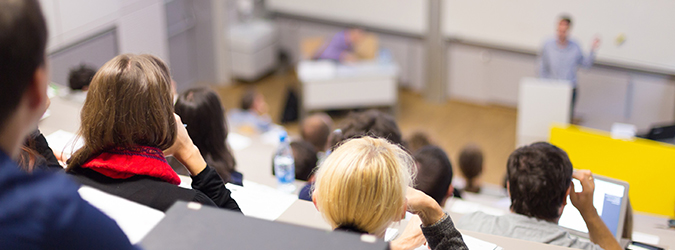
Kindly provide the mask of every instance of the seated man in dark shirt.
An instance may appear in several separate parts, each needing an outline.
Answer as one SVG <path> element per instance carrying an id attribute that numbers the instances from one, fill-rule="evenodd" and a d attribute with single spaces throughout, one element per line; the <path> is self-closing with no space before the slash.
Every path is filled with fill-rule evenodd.
<path id="1" fill-rule="evenodd" d="M 21 170 L 14 160 L 19 154 L 21 146 L 25 139 L 35 128 L 46 108 L 47 96 L 48 72 L 45 60 L 45 49 L 47 42 L 47 27 L 37 0 L 0 0 L 0 212 L 0 246 L 4 249 L 135 249 L 115 222 L 83 200 L 77 193 L 78 186 L 62 174 L 39 171 L 31 175 Z"/>

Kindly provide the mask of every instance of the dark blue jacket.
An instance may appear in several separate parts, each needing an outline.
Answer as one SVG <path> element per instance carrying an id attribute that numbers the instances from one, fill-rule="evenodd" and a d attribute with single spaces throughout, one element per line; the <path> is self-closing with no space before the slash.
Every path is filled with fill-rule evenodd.
<path id="1" fill-rule="evenodd" d="M 5 249 L 136 249 L 114 221 L 82 199 L 77 192 L 79 187 L 64 174 L 37 171 L 30 175 L 20 170 L 17 164 L 11 160 L 7 154 L 0 150 L 0 248 Z"/>

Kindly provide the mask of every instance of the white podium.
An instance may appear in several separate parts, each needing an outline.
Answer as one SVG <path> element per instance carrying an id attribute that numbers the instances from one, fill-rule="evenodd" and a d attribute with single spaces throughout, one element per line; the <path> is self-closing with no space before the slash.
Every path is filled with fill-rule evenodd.
<path id="1" fill-rule="evenodd" d="M 372 61 L 347 64 L 340 64 L 330 61 L 301 61 L 297 68 L 298 77 L 302 85 L 302 113 L 313 110 L 342 109 L 386 106 L 395 108 L 398 98 L 398 66 L 392 62 L 382 62 Z"/>
<path id="2" fill-rule="evenodd" d="M 518 101 L 516 133 L 516 147 L 527 145 L 539 141 L 548 141 L 550 136 L 550 129 L 553 124 L 565 124 L 569 123 L 571 109 L 572 87 L 570 81 L 553 80 L 530 78 L 523 78 L 520 83 Z"/>

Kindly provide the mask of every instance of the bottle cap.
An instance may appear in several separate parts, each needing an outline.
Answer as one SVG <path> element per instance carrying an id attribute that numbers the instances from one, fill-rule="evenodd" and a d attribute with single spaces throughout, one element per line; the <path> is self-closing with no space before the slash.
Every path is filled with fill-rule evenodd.
<path id="1" fill-rule="evenodd" d="M 287 136 L 287 132 L 285 131 L 281 131 L 279 135 L 280 142 L 284 142 L 286 140 Z"/>

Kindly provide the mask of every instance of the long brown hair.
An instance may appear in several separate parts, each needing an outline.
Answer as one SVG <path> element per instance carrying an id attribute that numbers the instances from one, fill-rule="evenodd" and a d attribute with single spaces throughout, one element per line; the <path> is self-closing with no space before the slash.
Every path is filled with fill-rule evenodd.
<path id="1" fill-rule="evenodd" d="M 46 164 L 47 162 L 45 158 L 39 153 L 35 149 L 35 139 L 32 137 L 28 137 L 25 141 L 21 148 L 17 162 L 21 169 L 29 173 L 31 173 L 37 168 Z"/>
<path id="2" fill-rule="evenodd" d="M 156 147 L 162 150 L 169 148 L 176 141 L 176 125 L 173 113 L 173 95 L 171 91 L 171 80 L 168 68 L 162 60 L 151 55 L 122 54 L 117 56 L 102 66 L 92 80 L 81 114 L 81 125 L 78 135 L 84 139 L 84 146 L 73 154 L 68 161 L 68 170 L 82 165 L 92 157 L 109 148 L 120 146 L 125 147 L 137 145 Z"/>
<path id="3" fill-rule="evenodd" d="M 215 169 L 222 179 L 226 181 L 230 180 L 231 173 L 235 171 L 236 162 L 226 142 L 228 134 L 228 129 L 224 112 L 221 102 L 218 96 L 214 91 L 204 87 L 189 89 L 179 96 L 175 105 L 175 111 L 181 118 L 183 123 L 187 124 L 187 131 L 190 137 L 208 164 Z"/>

